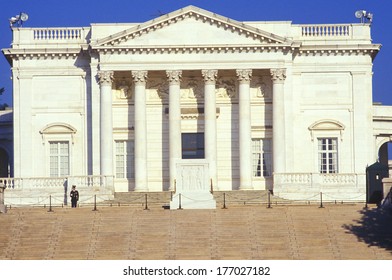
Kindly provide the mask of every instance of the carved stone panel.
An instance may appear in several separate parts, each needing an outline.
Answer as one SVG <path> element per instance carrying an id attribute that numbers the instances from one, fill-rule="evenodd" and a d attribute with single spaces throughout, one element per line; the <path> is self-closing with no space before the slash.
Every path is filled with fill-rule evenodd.
<path id="1" fill-rule="evenodd" d="M 132 82 L 129 80 L 125 78 L 123 78 L 121 79 L 115 80 L 114 87 L 114 95 L 115 99 L 121 100 L 128 99 L 132 99 L 133 95 L 133 89 Z"/>
<path id="2" fill-rule="evenodd" d="M 148 100 L 152 102 L 157 101 L 167 103 L 169 99 L 169 84 L 166 78 L 150 78 L 147 82 L 147 90 Z"/>
<path id="3" fill-rule="evenodd" d="M 204 82 L 202 79 L 194 78 L 184 78 L 181 87 L 181 99 L 184 101 L 191 101 L 200 100 L 200 101 L 204 100 Z"/>
<path id="4" fill-rule="evenodd" d="M 217 98 L 222 99 L 230 99 L 236 97 L 236 79 L 233 77 L 221 77 L 217 79 L 216 86 L 216 90 Z"/>
<path id="5" fill-rule="evenodd" d="M 271 99 L 272 97 L 272 83 L 270 77 L 266 76 L 256 76 L 252 78 L 250 87 L 251 89 L 251 97 L 257 99 Z"/>
<path id="6" fill-rule="evenodd" d="M 204 159 L 189 159 L 187 160 L 179 160 L 176 165 L 177 173 L 175 193 L 170 204 L 170 209 L 175 209 L 181 207 L 184 209 L 216 209 L 216 202 L 210 191 L 208 162 Z"/>

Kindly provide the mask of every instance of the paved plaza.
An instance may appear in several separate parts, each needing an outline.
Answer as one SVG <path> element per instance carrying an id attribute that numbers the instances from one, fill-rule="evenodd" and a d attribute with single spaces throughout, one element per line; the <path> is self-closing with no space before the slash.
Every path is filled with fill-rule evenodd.
<path id="1" fill-rule="evenodd" d="M 373 206 L 365 210 L 363 204 L 328 204 L 321 208 L 317 205 L 273 205 L 271 209 L 263 205 L 254 205 L 232 206 L 227 209 L 205 210 L 166 210 L 157 205 L 153 205 L 146 211 L 143 207 L 129 206 L 99 206 L 95 212 L 92 207 L 85 206 L 74 209 L 66 207 L 53 208 L 53 212 L 48 212 L 48 208 L 10 208 L 7 214 L 0 214 L 0 223 L 2 230 L 0 237 L 0 259 L 37 260 L 99 259 L 112 260 L 126 259 L 131 260 L 185 260 L 189 259 L 208 260 L 244 259 L 255 260 L 261 259 L 296 260 L 347 260 L 367 259 L 372 260 L 392 260 L 392 215 Z"/>

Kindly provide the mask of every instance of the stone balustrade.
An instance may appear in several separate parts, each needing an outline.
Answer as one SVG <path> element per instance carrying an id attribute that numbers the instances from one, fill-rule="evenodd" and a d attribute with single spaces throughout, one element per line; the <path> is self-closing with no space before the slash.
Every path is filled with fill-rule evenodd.
<path id="1" fill-rule="evenodd" d="M 327 24 L 323 25 L 301 25 L 302 35 L 302 37 L 348 37 L 352 35 L 352 25 L 348 24 Z"/>
<path id="2" fill-rule="evenodd" d="M 288 173 L 278 175 L 282 177 L 281 182 L 285 184 L 291 184 L 293 183 L 298 184 L 303 184 L 308 185 L 306 184 L 311 184 L 312 180 L 312 174 L 306 173 Z"/>
<path id="3" fill-rule="evenodd" d="M 322 193 L 324 201 L 365 201 L 366 197 L 366 174 L 344 173 L 331 173 L 327 174 L 313 173 L 275 173 L 273 178 L 274 182 L 274 194 L 282 198 L 289 198 L 290 200 L 307 201 L 315 201 L 320 199 L 320 193 Z"/>
<path id="4" fill-rule="evenodd" d="M 89 38 L 89 34 L 90 28 L 80 27 L 73 28 L 25 28 L 13 29 L 13 41 L 12 43 L 13 49 L 20 49 L 33 48 L 38 49 L 47 46 L 55 47 L 60 48 L 66 45 L 68 49 L 69 48 L 75 48 L 88 43 Z"/>
<path id="5" fill-rule="evenodd" d="M 33 36 L 34 40 L 79 40 L 83 38 L 84 40 L 84 30 L 81 28 L 36 28 L 31 30 L 33 31 Z"/>
<path id="6" fill-rule="evenodd" d="M 61 177 L 57 177 L 27 178 L 0 178 L 0 181 L 3 181 L 6 190 L 9 189 L 29 189 L 52 188 L 63 187 L 67 186 L 76 185 L 81 188 L 90 188 L 95 187 L 104 188 L 108 185 L 112 185 L 113 181 L 113 177 L 101 176 L 94 176 L 83 176 Z"/>
<path id="7" fill-rule="evenodd" d="M 327 174 L 311 173 L 285 173 L 281 174 L 274 174 L 274 180 L 279 183 L 285 185 L 309 185 L 309 186 L 318 184 L 319 185 L 357 185 L 357 181 L 358 174 L 332 173 Z"/>
<path id="8" fill-rule="evenodd" d="M 353 184 L 355 185 L 357 181 L 357 175 L 355 174 L 343 174 L 335 173 L 331 173 L 329 174 L 320 174 L 322 178 L 322 184 L 341 184 L 339 185 Z"/>
<path id="9" fill-rule="evenodd" d="M 4 199 L 6 205 L 18 206 L 27 205 L 34 206 L 51 204 L 54 205 L 67 205 L 69 202 L 69 194 L 72 185 L 76 185 L 80 193 L 80 198 L 79 202 L 84 204 L 98 202 L 113 199 L 114 181 L 113 176 L 98 176 L 75 176 L 52 178 L 48 177 L 36 178 L 0 178 L 5 187 L 4 190 Z"/>

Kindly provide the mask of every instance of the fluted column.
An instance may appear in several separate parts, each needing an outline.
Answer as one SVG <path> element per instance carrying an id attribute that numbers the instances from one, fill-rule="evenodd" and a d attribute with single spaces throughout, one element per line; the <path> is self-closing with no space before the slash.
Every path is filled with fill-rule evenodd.
<path id="1" fill-rule="evenodd" d="M 252 74 L 252 70 L 248 69 L 241 70 L 236 71 L 239 83 L 239 131 L 240 173 L 240 183 L 239 190 L 248 189 L 253 189 L 252 184 L 252 155 L 251 146 L 252 142 L 251 137 L 251 117 L 250 94 L 250 82 Z"/>
<path id="2" fill-rule="evenodd" d="M 134 136 L 135 176 L 135 191 L 148 191 L 147 174 L 147 132 L 146 109 L 146 89 L 147 71 L 132 71 L 132 75 L 134 83 Z"/>
<path id="3" fill-rule="evenodd" d="M 113 161 L 113 134 L 112 111 L 112 93 L 113 71 L 98 71 L 98 80 L 100 87 L 100 167 L 101 175 L 110 176 L 114 176 Z"/>
<path id="4" fill-rule="evenodd" d="M 175 181 L 176 177 L 176 162 L 181 159 L 181 114 L 180 91 L 180 86 L 182 75 L 182 71 L 178 70 L 174 70 L 172 71 L 166 71 L 167 76 L 169 84 L 169 158 L 170 178 L 170 182 L 169 189 L 174 190 Z"/>
<path id="5" fill-rule="evenodd" d="M 216 122 L 216 92 L 215 94 L 216 81 L 218 70 L 202 70 L 202 75 L 204 79 L 204 99 L 205 97 L 204 104 L 205 133 L 204 135 L 205 151 L 205 157 L 208 161 L 209 165 L 209 173 L 212 184 L 214 189 L 218 189 L 217 186 L 217 145 Z"/>
<path id="6" fill-rule="evenodd" d="M 286 69 L 271 69 L 271 76 L 273 84 L 273 173 L 281 173 L 285 171 L 285 125 L 284 102 L 284 84 L 286 76 Z"/>

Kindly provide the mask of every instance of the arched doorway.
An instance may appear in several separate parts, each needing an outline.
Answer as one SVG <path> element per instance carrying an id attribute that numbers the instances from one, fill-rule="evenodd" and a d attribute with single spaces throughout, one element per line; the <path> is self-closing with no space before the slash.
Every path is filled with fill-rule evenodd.
<path id="1" fill-rule="evenodd" d="M 2 148 L 0 148 L 0 178 L 3 177 L 8 177 L 9 175 L 9 169 L 10 163 L 8 154 L 6 150 Z"/>
<path id="2" fill-rule="evenodd" d="M 392 163 L 392 153 L 388 152 L 392 150 L 392 143 L 390 140 L 389 142 L 385 142 L 385 143 L 381 145 L 378 151 L 378 158 L 380 163 L 384 165 L 389 166 L 389 169 L 391 169 L 390 163 Z"/>
<path id="3" fill-rule="evenodd" d="M 383 188 L 383 184 L 382 180 L 385 178 L 391 177 L 392 173 L 391 169 L 392 165 L 392 153 L 389 153 L 389 150 L 392 149 L 392 145 L 391 136 L 384 138 L 378 147 L 379 147 L 377 151 L 378 160 L 374 163 L 366 168 L 366 178 L 367 194 L 366 199 L 368 203 L 375 203 L 380 204 L 384 197 Z"/>

